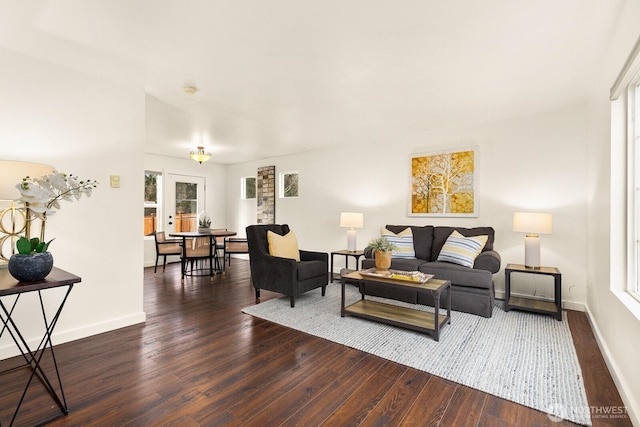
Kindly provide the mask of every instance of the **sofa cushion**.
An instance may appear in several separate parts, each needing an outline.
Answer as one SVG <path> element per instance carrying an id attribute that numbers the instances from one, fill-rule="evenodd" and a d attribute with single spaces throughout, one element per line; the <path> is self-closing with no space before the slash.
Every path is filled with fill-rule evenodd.
<path id="1" fill-rule="evenodd" d="M 438 256 L 437 261 L 442 261 L 449 262 L 471 268 L 474 264 L 476 258 L 486 243 L 488 236 L 485 235 L 481 236 L 465 237 L 456 231 L 453 231 L 444 244 Z"/>
<path id="2" fill-rule="evenodd" d="M 267 238 L 269 249 L 269 254 L 278 257 L 295 259 L 296 261 L 300 261 L 300 256 L 296 237 L 293 231 L 289 231 L 286 235 L 282 236 L 269 230 L 267 233 Z"/>
<path id="3" fill-rule="evenodd" d="M 415 257 L 426 261 L 431 261 L 431 256 L 433 239 L 434 227 L 430 225 L 426 226 L 410 226 L 413 236 L 413 240 L 415 255 Z M 396 234 L 407 228 L 407 225 L 386 225 L 386 228 Z"/>
<path id="4" fill-rule="evenodd" d="M 440 226 L 434 227 L 433 234 L 433 242 L 431 250 L 431 255 L 428 259 L 431 261 L 436 261 L 440 252 L 447 239 L 454 230 L 458 231 L 461 234 L 466 237 L 483 235 L 487 235 L 488 237 L 487 241 L 482 251 L 486 251 L 493 250 L 494 236 L 495 233 L 493 227 L 479 227 L 471 228 L 451 227 Z"/>
<path id="5" fill-rule="evenodd" d="M 326 264 L 321 261 L 315 260 L 309 261 L 301 261 L 297 263 L 297 280 L 302 281 L 320 276 L 327 275 L 327 268 Z"/>
<path id="6" fill-rule="evenodd" d="M 446 262 L 428 262 L 419 265 L 419 271 L 428 274 L 433 274 L 435 278 L 443 280 L 450 280 L 453 285 L 461 285 L 469 287 L 483 288 L 490 289 L 492 286 L 492 273 L 485 270 L 473 269 Z"/>
<path id="7" fill-rule="evenodd" d="M 396 248 L 392 252 L 392 258 L 415 258 L 414 244 L 412 231 L 410 227 L 406 227 L 405 229 L 398 233 L 391 231 L 386 228 L 382 228 L 381 232 L 381 236 L 396 246 Z"/>

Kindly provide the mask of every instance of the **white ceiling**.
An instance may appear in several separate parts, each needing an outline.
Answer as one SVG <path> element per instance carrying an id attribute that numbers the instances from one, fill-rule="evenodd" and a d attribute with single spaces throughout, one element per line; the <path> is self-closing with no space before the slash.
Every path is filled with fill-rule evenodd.
<path id="1" fill-rule="evenodd" d="M 549 110 L 584 101 L 623 0 L 258 0 L 0 0 L 0 46 L 136 87 L 144 86 L 147 96 L 147 152 L 182 157 L 202 141 L 217 163 L 233 163 L 305 151 L 338 144 L 363 144 L 421 134 L 430 129 L 463 125 Z M 182 87 L 188 83 L 200 89 L 195 95 L 184 94 Z"/>

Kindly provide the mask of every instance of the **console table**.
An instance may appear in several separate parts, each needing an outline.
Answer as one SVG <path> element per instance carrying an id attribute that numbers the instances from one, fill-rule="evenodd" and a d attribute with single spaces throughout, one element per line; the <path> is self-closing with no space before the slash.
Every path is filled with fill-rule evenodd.
<path id="1" fill-rule="evenodd" d="M 18 369 L 26 369 L 30 371 L 24 390 L 19 399 L 9 425 L 13 425 L 29 388 L 36 376 L 59 408 L 61 412 L 50 419 L 41 421 L 42 424 L 67 414 L 68 410 L 52 341 L 52 334 L 64 306 L 74 284 L 80 282 L 81 278 L 65 271 L 54 267 L 50 274 L 43 281 L 33 282 L 19 282 L 11 276 L 7 269 L 0 269 L 0 337 L 7 331 L 20 351 L 24 364 L 2 371 L 0 375 L 9 373 Z M 40 311 L 44 325 L 44 332 L 36 348 L 32 349 L 12 316 L 20 301 L 22 295 L 31 292 L 37 292 L 41 310 Z M 53 307 L 53 315 L 48 314 L 43 299 L 42 292 L 50 289 L 66 287 L 66 291 L 57 307 Z M 41 363 L 48 348 L 54 368 L 47 376 Z M 38 313 L 34 311 L 32 315 L 37 317 Z"/>

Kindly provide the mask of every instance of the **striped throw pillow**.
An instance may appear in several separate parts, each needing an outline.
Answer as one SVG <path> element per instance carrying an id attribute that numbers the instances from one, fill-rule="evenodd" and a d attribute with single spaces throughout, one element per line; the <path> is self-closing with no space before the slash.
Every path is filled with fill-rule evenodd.
<path id="1" fill-rule="evenodd" d="M 447 239 L 438 256 L 437 261 L 443 261 L 453 263 L 467 267 L 473 267 L 475 259 L 480 253 L 484 247 L 488 239 L 488 235 L 466 237 L 454 230 Z"/>
<path id="2" fill-rule="evenodd" d="M 415 258 L 415 252 L 413 242 L 413 236 L 411 228 L 409 227 L 397 234 L 383 227 L 381 231 L 381 235 L 396 246 L 396 250 L 392 251 L 392 258 Z"/>

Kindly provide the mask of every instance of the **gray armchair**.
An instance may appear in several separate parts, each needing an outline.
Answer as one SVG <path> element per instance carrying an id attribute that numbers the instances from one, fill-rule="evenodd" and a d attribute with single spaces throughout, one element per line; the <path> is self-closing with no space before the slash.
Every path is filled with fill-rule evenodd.
<path id="1" fill-rule="evenodd" d="M 326 253 L 299 250 L 300 259 L 299 263 L 293 259 L 273 256 L 269 254 L 269 248 L 267 238 L 267 231 L 271 231 L 280 235 L 286 235 L 290 230 L 287 224 L 280 225 L 276 224 L 268 225 L 253 225 L 246 227 L 252 280 L 255 291 L 256 299 L 260 299 L 260 288 L 290 296 L 291 307 L 295 307 L 295 297 L 305 292 L 321 287 L 323 297 L 328 283 L 328 254 Z"/>

